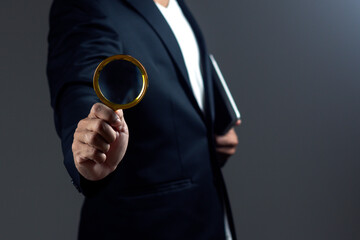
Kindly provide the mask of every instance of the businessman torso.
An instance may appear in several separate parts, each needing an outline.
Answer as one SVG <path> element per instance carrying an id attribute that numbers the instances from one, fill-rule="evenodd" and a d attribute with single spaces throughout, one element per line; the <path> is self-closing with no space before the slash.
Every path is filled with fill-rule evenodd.
<path id="1" fill-rule="evenodd" d="M 106 57 L 117 54 L 126 54 L 136 57 L 145 67 L 149 76 L 149 89 L 143 101 L 135 107 L 124 112 L 130 133 L 129 144 L 125 157 L 113 173 L 96 186 L 96 191 L 89 191 L 83 206 L 79 237 L 85 239 L 224 239 L 224 217 L 221 186 L 219 182 L 219 172 L 214 160 L 212 121 L 212 87 L 205 47 L 200 35 L 195 29 L 202 59 L 202 71 L 204 79 L 205 99 L 205 112 L 200 110 L 192 93 L 183 59 L 178 45 L 168 25 L 152 1 L 127 0 L 77 1 L 59 0 L 54 2 L 51 15 L 51 23 L 48 73 L 57 128 L 62 140 L 66 166 L 75 184 L 86 192 L 89 183 L 81 179 L 74 165 L 71 153 L 72 135 L 78 121 L 85 116 L 94 102 L 98 101 L 91 87 L 91 78 L 96 65 Z"/>

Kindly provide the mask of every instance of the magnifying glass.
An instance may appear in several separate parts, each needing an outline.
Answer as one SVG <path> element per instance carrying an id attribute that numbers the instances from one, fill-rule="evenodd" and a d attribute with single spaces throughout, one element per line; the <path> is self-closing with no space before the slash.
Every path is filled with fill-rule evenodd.
<path id="1" fill-rule="evenodd" d="M 138 60 L 131 56 L 127 55 L 114 55 L 103 60 L 96 68 L 93 78 L 93 87 L 99 99 L 106 105 L 115 111 L 119 109 L 125 109 L 133 107 L 139 103 L 144 96 L 148 86 L 148 76 L 144 67 Z"/>

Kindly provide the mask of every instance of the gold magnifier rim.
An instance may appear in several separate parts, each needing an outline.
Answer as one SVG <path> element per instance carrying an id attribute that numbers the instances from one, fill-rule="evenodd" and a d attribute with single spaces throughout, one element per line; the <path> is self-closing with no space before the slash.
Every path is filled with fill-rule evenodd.
<path id="1" fill-rule="evenodd" d="M 123 55 L 119 54 L 121 55 L 114 55 L 107 58 L 102 61 L 97 67 L 94 73 L 93 80 L 93 87 L 99 99 L 106 105 L 115 111 L 119 109 L 127 109 L 132 107 L 136 105 L 141 101 L 145 94 L 147 90 L 148 86 L 148 76 L 146 71 L 143 65 L 135 58 L 129 55 Z M 102 92 L 99 85 L 99 80 L 100 74 L 103 69 L 106 65 L 115 60 L 123 60 L 128 61 L 132 63 L 137 66 L 140 71 L 142 75 L 143 84 L 140 92 L 138 95 L 132 102 L 124 104 L 117 104 L 113 102 L 112 102 L 105 97 Z"/>

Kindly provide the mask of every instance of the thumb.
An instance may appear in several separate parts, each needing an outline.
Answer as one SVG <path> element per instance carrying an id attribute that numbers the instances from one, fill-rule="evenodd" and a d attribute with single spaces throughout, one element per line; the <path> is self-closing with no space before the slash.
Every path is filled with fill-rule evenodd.
<path id="1" fill-rule="evenodd" d="M 116 110 L 115 112 L 119 117 L 121 121 L 122 121 L 124 117 L 123 110 L 121 109 Z"/>
<path id="2" fill-rule="evenodd" d="M 123 132 L 127 134 L 128 134 L 128 130 L 127 125 L 125 120 L 123 110 L 121 109 L 116 110 L 115 112 L 119 117 L 120 121 L 120 125 L 116 127 L 119 132 Z"/>

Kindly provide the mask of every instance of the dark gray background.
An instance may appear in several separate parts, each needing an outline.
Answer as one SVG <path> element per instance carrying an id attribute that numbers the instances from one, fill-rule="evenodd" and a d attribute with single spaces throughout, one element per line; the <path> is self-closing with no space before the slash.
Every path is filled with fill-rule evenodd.
<path id="1" fill-rule="evenodd" d="M 360 147 L 360 46 L 360 2 L 355 0 L 259 0 L 255 1 L 245 0 L 187 0 L 203 29 L 210 51 L 215 55 L 230 86 L 243 116 L 243 125 L 237 129 L 240 141 L 238 152 L 230 161 L 224 169 L 233 209 L 238 236 L 241 240 L 288 239 L 340 240 L 360 239 Z M 47 46 L 46 41 L 48 26 L 47 19 L 50 0 L 2 0 L 0 11 L 0 46 L 1 107 L 0 130 L 1 134 L 0 185 L 0 239 L 60 239 L 75 239 L 82 198 L 73 187 L 63 165 L 59 139 L 55 133 L 45 71 Z"/>

